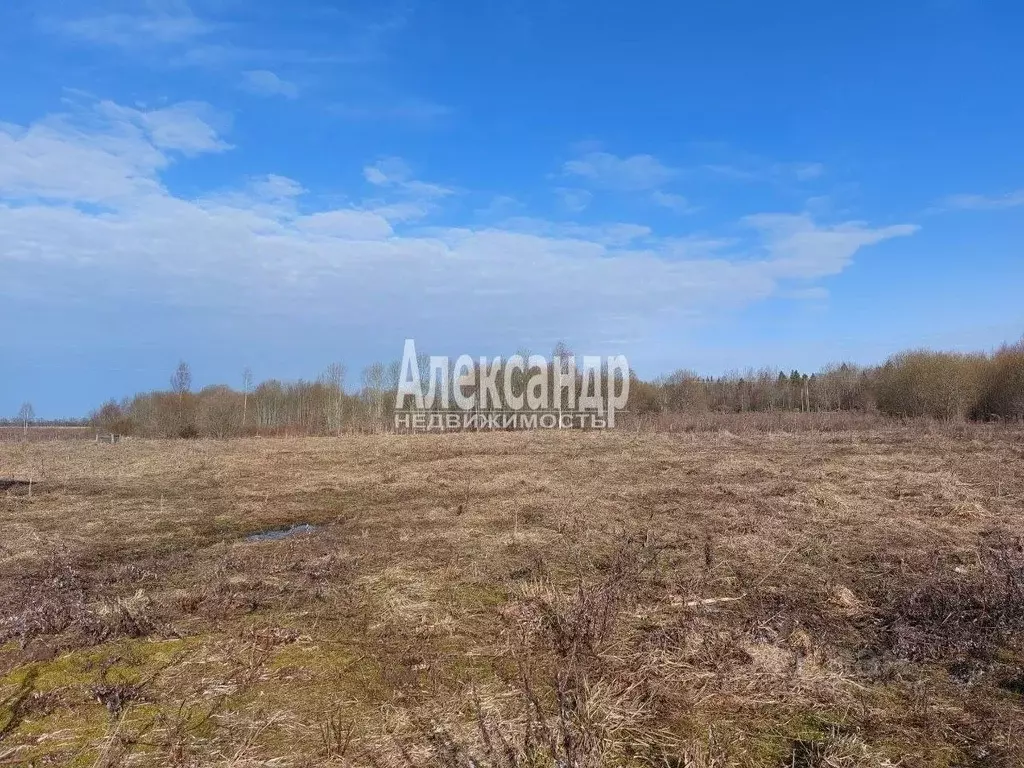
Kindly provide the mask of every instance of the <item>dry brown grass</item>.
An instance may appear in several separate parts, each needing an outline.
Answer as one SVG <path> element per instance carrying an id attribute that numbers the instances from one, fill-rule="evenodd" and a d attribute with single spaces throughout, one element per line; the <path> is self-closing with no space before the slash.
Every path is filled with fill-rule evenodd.
<path id="1" fill-rule="evenodd" d="M 1024 438 L 1013 428 L 932 425 L 825 431 L 712 431 L 394 436 L 216 441 L 37 442 L 0 444 L 0 476 L 34 480 L 0 494 L 0 765 L 279 766 L 336 765 L 549 766 L 912 766 L 1021 765 L 1024 755 L 1020 719 L 1024 689 Z M 320 525 L 318 532 L 277 541 L 246 543 L 249 533 L 301 523 Z"/>
<path id="2" fill-rule="evenodd" d="M 92 426 L 46 426 L 30 425 L 27 430 L 19 425 L 0 425 L 0 442 L 38 441 L 70 440 L 85 439 L 94 439 L 96 431 Z"/>

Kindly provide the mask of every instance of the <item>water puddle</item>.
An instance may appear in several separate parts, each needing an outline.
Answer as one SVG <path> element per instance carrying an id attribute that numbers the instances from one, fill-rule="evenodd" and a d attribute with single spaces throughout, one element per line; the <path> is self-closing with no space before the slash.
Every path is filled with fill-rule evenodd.
<path id="1" fill-rule="evenodd" d="M 245 538 L 245 542 L 261 542 L 281 540 L 295 535 L 315 533 L 319 527 L 308 524 L 301 524 L 287 528 L 270 530 L 250 535 Z"/>

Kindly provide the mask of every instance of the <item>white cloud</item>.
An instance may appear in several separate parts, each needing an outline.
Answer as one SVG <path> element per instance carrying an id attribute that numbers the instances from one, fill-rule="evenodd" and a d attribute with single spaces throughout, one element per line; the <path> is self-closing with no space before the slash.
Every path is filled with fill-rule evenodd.
<path id="1" fill-rule="evenodd" d="M 376 164 L 364 167 L 364 176 L 369 183 L 379 186 L 385 186 L 405 182 L 411 175 L 411 170 L 405 162 L 399 158 L 390 157 L 379 160 Z"/>
<path id="2" fill-rule="evenodd" d="M 493 219 L 507 217 L 521 212 L 524 207 L 522 202 L 512 196 L 499 194 L 492 197 L 489 203 L 485 206 L 477 209 L 475 212 L 480 217 Z"/>
<path id="3" fill-rule="evenodd" d="M 42 198 L 96 203 L 153 193 L 160 188 L 154 172 L 167 163 L 167 158 L 152 145 L 134 140 L 129 136 L 110 135 L 100 138 L 77 135 L 74 129 L 59 120 L 53 120 L 25 129 L 10 125 L 0 125 L 0 195 L 10 198 Z"/>
<path id="4" fill-rule="evenodd" d="M 821 163 L 814 162 L 810 163 L 797 163 L 789 168 L 797 179 L 802 181 L 811 180 L 821 177 L 825 172 L 825 166 Z"/>
<path id="5" fill-rule="evenodd" d="M 666 257 L 681 259 L 698 259 L 717 258 L 741 248 L 744 241 L 734 237 L 719 237 L 697 234 L 691 235 L 666 237 L 660 239 L 662 249 Z"/>
<path id="6" fill-rule="evenodd" d="M 422 202 L 406 201 L 383 204 L 376 204 L 372 209 L 374 213 L 393 223 L 401 223 L 415 221 L 424 218 L 430 214 L 435 206 Z"/>
<path id="7" fill-rule="evenodd" d="M 729 180 L 741 182 L 773 182 L 777 183 L 808 182 L 821 178 L 826 172 L 826 166 L 819 162 L 771 162 L 756 156 L 743 156 L 737 162 L 711 163 L 702 166 L 705 171 Z"/>
<path id="8" fill-rule="evenodd" d="M 387 219 L 378 212 L 343 209 L 339 209 L 314 214 L 297 219 L 297 224 L 301 230 L 330 237 L 358 240 L 377 240 L 386 239 L 392 235 L 393 231 Z"/>
<path id="9" fill-rule="evenodd" d="M 298 82 L 344 82 L 347 101 L 322 105 L 331 113 L 349 120 L 392 122 L 429 128 L 453 114 L 453 108 L 424 97 L 398 91 L 383 74 L 380 65 L 391 55 L 396 33 L 403 26 L 402 16 L 384 7 L 368 13 L 334 13 L 329 34 L 317 34 L 301 45 L 283 46 L 276 43 L 289 37 L 259 35 L 260 45 L 244 34 L 252 25 L 245 4 L 232 0 L 208 0 L 194 4 L 203 15 L 196 14 L 186 0 L 121 0 L 91 4 L 116 7 L 118 12 L 98 11 L 75 17 L 63 3 L 64 13 L 45 17 L 41 25 L 46 31 L 78 43 L 114 49 L 132 61 L 157 69 L 201 68 L 231 81 L 250 93 L 267 97 L 299 98 L 301 90 L 299 84 L 282 76 L 279 72 L 302 72 Z M 305 74 L 313 67 L 331 68 L 331 78 Z M 295 14 L 281 6 L 282 21 Z M 277 20 L 267 17 L 263 20 L 273 26 Z"/>
<path id="10" fill-rule="evenodd" d="M 446 197 L 455 193 L 453 189 L 438 184 L 412 179 L 412 171 L 403 159 L 392 157 L 379 160 L 376 164 L 364 167 L 363 172 L 364 177 L 369 183 L 379 187 L 390 188 L 397 190 L 411 197 L 427 200 Z"/>
<path id="11" fill-rule="evenodd" d="M 226 120 L 218 116 L 208 105 L 198 102 L 183 102 L 170 107 L 145 111 L 117 105 L 111 102 L 101 102 L 98 110 L 115 121 L 119 120 L 135 124 L 146 132 L 154 146 L 162 150 L 177 150 L 188 156 L 209 152 L 220 152 L 232 148 L 218 136 L 218 131 L 211 123 Z"/>
<path id="12" fill-rule="evenodd" d="M 252 186 L 254 193 L 260 196 L 272 199 L 293 198 L 306 192 L 305 188 L 298 182 L 292 179 L 277 175 L 271 174 L 253 181 Z"/>
<path id="13" fill-rule="evenodd" d="M 661 190 L 655 190 L 651 195 L 651 200 L 657 205 L 668 209 L 678 214 L 687 214 L 695 212 L 697 208 L 691 204 L 687 198 L 681 195 L 665 192 Z"/>
<path id="14" fill-rule="evenodd" d="M 871 228 L 863 222 L 853 221 L 831 226 L 818 226 L 808 215 L 780 214 L 760 214 L 744 217 L 743 222 L 761 233 L 765 248 L 771 257 L 766 266 L 770 273 L 779 277 L 812 279 L 839 273 L 848 265 L 856 252 L 862 248 L 888 239 L 912 235 L 919 229 L 916 225 L 902 224 L 879 228 Z"/>
<path id="15" fill-rule="evenodd" d="M 267 70 L 251 70 L 243 73 L 243 86 L 252 93 L 264 96 L 281 96 L 292 99 L 297 98 L 299 94 L 298 87 L 293 83 L 283 79 L 274 72 Z"/>
<path id="16" fill-rule="evenodd" d="M 558 187 L 554 191 L 559 198 L 563 206 L 571 213 L 579 213 L 585 210 L 590 204 L 593 197 L 592 193 L 586 190 L 575 188 Z"/>
<path id="17" fill-rule="evenodd" d="M 203 104 L 184 104 L 148 111 L 102 102 L 92 109 L 79 113 L 54 116 L 24 129 L 14 125 L 0 125 L 0 195 L 18 198 L 43 198 L 94 203 L 100 203 L 158 193 L 162 189 L 157 173 L 170 163 L 174 152 L 189 156 L 205 152 L 219 152 L 229 147 L 200 115 L 211 111 Z"/>
<path id="18" fill-rule="evenodd" d="M 80 279 L 118 294 L 250 318 L 285 315 L 323 321 L 325 332 L 362 334 L 372 327 L 381 339 L 426 329 L 455 342 L 472 338 L 499 345 L 508 341 L 568 337 L 595 344 L 645 336 L 651 331 L 750 303 L 788 289 L 787 281 L 805 282 L 840 271 L 860 248 L 915 231 L 910 225 L 873 228 L 859 221 L 823 226 L 807 216 L 776 214 L 747 217 L 747 238 L 661 236 L 642 224 L 627 222 L 579 224 L 520 219 L 497 226 L 446 225 L 412 230 L 409 224 L 430 213 L 433 200 L 402 161 L 388 160 L 366 167 L 366 178 L 383 193 L 400 199 L 321 206 L 297 181 L 276 175 L 253 179 L 234 192 L 199 198 L 181 197 L 165 188 L 159 176 L 178 153 L 222 150 L 218 135 L 200 129 L 173 107 L 159 114 L 104 104 L 87 126 L 64 116 L 0 130 L 0 262 L 6 279 L 0 282 L 0 295 L 8 294 L 44 265 L 51 290 L 74 293 Z"/>
<path id="19" fill-rule="evenodd" d="M 500 224 L 503 229 L 545 237 L 580 240 L 611 247 L 623 247 L 647 238 L 653 234 L 652 229 L 648 226 L 622 222 L 594 225 L 583 225 L 575 223 L 553 222 L 535 217 L 519 216 L 506 219 Z"/>
<path id="20" fill-rule="evenodd" d="M 387 174 L 380 168 L 376 166 L 366 166 L 363 171 L 364 177 L 369 183 L 379 186 L 385 186 L 391 183 Z"/>
<path id="21" fill-rule="evenodd" d="M 401 188 L 407 193 L 413 196 L 423 198 L 440 198 L 452 195 L 455 191 L 451 188 L 438 184 L 415 180 L 411 180 L 400 184 Z"/>
<path id="22" fill-rule="evenodd" d="M 1024 188 L 1000 195 L 990 196 L 975 194 L 960 194 L 946 197 L 941 206 L 946 209 L 965 210 L 1001 210 L 1024 206 Z"/>
<path id="23" fill-rule="evenodd" d="M 155 0 L 135 14 L 111 13 L 51 22 L 51 26 L 69 36 L 92 44 L 109 45 L 130 49 L 140 49 L 154 45 L 165 45 L 185 43 L 210 33 L 213 27 L 198 18 L 184 2 L 159 2 Z"/>
<path id="24" fill-rule="evenodd" d="M 676 175 L 676 171 L 664 165 L 654 156 L 643 154 L 623 158 L 606 152 L 594 151 L 564 163 L 563 170 L 567 175 L 576 176 L 587 180 L 597 186 L 608 189 L 624 191 L 639 191 L 653 189 L 663 185 Z"/>
<path id="25" fill-rule="evenodd" d="M 702 167 L 713 174 L 737 181 L 752 181 L 758 179 L 758 174 L 754 171 L 731 164 L 707 164 Z"/>
<path id="26" fill-rule="evenodd" d="M 819 286 L 815 286 L 809 288 L 795 289 L 784 291 L 781 295 L 787 298 L 798 300 L 819 302 L 827 300 L 830 296 L 829 292 L 826 288 Z"/>

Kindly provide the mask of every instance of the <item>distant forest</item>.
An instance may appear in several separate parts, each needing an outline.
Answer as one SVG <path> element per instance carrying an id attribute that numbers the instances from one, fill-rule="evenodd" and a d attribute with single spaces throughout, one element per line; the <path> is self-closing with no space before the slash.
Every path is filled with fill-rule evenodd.
<path id="1" fill-rule="evenodd" d="M 634 418 L 672 414 L 794 412 L 862 412 L 897 418 L 930 418 L 942 420 L 1024 421 L 1024 339 L 990 354 L 917 350 L 898 353 L 879 366 L 863 367 L 846 363 L 830 365 L 814 373 L 763 368 L 708 378 L 683 369 L 647 382 L 632 376 L 627 410 Z M 249 370 L 240 373 L 240 389 L 222 383 L 193 391 L 190 367 L 183 361 L 171 376 L 168 389 L 137 394 L 120 402 L 110 400 L 83 421 L 66 423 L 88 424 L 103 432 L 150 437 L 219 437 L 288 434 L 329 435 L 357 431 L 385 431 L 392 426 L 401 363 L 374 364 L 361 371 L 357 387 L 347 386 L 345 366 L 332 363 L 316 380 L 287 382 L 272 379 L 255 384 Z M 31 419 L 31 404 L 24 404 L 18 417 L 1 422 L 13 426 L 42 424 Z M 556 353 L 569 354 L 563 346 Z"/>

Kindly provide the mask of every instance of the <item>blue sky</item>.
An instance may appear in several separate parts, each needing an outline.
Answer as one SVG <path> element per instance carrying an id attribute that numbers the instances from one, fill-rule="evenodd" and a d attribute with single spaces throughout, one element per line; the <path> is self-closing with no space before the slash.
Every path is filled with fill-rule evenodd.
<path id="1" fill-rule="evenodd" d="M 26 399 L 45 417 L 83 414 L 106 398 L 164 386 L 179 359 L 190 361 L 196 384 L 239 383 L 245 366 L 260 378 L 311 378 L 334 360 L 347 363 L 353 385 L 367 362 L 399 358 L 406 336 L 431 354 L 546 352 L 561 338 L 580 354 L 626 354 L 643 376 L 685 367 L 708 373 L 749 366 L 812 369 L 833 361 L 875 362 L 906 346 L 987 350 L 1024 334 L 1024 98 L 1024 9 L 1018 3 L 969 0 L 833 3 L 428 0 L 276 3 L 265 0 L 25 0 L 0 6 L 0 326 L 0 413 L 13 415 Z"/>

